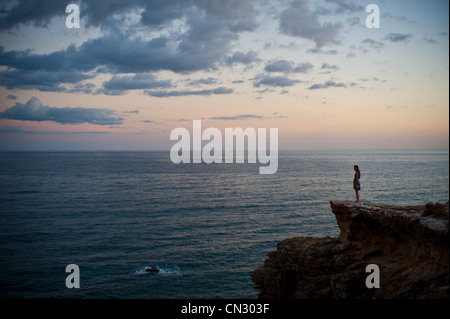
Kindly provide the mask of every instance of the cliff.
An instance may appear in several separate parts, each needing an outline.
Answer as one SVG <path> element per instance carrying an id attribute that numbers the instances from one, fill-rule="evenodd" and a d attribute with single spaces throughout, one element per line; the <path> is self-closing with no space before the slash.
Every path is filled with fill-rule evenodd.
<path id="1" fill-rule="evenodd" d="M 264 264 L 252 273 L 252 279 L 259 291 L 259 298 L 276 299 L 294 298 L 299 299 L 366 299 L 377 298 L 381 299 L 400 298 L 449 298 L 449 234 L 448 204 L 429 204 L 421 206 L 398 206 L 369 203 L 355 203 L 347 201 L 331 201 L 331 209 L 336 218 L 340 231 L 338 238 L 326 237 L 322 238 L 300 237 L 286 239 L 278 243 L 276 251 L 269 252 Z M 370 263 L 379 267 L 379 288 L 367 288 L 366 278 L 377 275 L 371 271 L 366 272 L 366 268 Z"/>

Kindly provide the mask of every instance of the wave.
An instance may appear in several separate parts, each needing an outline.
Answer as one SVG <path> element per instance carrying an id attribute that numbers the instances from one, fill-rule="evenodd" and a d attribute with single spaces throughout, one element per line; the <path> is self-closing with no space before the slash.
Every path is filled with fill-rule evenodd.
<path id="1" fill-rule="evenodd" d="M 136 270 L 135 273 L 137 275 L 157 275 L 168 276 L 173 275 L 177 276 L 181 275 L 181 272 L 178 266 L 168 265 L 144 265 Z M 146 269 L 150 268 L 155 267 L 160 270 L 158 271 L 160 272 L 150 272 L 146 271 Z"/>

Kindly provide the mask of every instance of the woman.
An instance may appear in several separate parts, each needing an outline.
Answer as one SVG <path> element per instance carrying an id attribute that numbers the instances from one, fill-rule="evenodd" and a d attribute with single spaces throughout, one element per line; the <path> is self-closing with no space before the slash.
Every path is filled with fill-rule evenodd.
<path id="1" fill-rule="evenodd" d="M 361 175 L 359 169 L 358 165 L 354 165 L 355 174 L 354 177 L 353 183 L 353 187 L 355 191 L 356 197 L 356 201 L 358 204 L 359 200 L 360 183 L 359 180 Z"/>

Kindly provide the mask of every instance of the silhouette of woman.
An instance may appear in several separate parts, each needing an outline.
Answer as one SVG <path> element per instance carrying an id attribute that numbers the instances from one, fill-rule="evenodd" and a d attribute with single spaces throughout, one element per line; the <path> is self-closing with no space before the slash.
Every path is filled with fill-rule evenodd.
<path id="1" fill-rule="evenodd" d="M 355 174 L 354 177 L 353 183 L 353 187 L 355 191 L 356 197 L 356 201 L 358 204 L 359 200 L 360 183 L 359 180 L 361 175 L 360 172 L 358 165 L 354 165 Z"/>

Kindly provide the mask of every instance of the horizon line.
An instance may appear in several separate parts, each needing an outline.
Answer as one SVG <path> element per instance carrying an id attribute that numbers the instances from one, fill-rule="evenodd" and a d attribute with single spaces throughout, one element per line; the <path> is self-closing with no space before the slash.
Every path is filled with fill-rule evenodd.
<path id="1" fill-rule="evenodd" d="M 278 152 L 310 151 L 449 151 L 449 148 L 299 148 L 295 149 L 279 149 Z M 3 152 L 166 152 L 170 153 L 170 149 L 129 149 L 131 150 L 123 149 L 53 149 L 55 150 L 47 149 L 0 149 L 0 153 Z M 195 151 L 191 150 L 191 154 Z M 247 149 L 243 150 L 247 152 Z"/>

